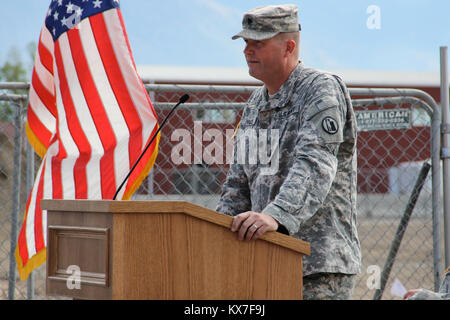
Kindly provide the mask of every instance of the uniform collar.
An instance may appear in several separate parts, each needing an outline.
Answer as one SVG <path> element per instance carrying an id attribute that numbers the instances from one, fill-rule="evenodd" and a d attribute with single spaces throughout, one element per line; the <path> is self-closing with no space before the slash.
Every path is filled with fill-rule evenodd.
<path id="1" fill-rule="evenodd" d="M 268 90 L 265 84 L 263 87 L 263 93 L 260 104 L 259 111 L 266 111 L 285 106 L 291 98 L 296 81 L 296 80 L 304 67 L 303 63 L 300 60 L 295 69 L 291 73 L 288 78 L 285 82 L 276 93 L 269 98 Z"/>

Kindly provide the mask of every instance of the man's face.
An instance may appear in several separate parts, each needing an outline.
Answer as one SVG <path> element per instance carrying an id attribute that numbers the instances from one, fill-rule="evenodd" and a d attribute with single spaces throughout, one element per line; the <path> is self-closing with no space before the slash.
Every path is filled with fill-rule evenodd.
<path id="1" fill-rule="evenodd" d="M 246 45 L 244 50 L 244 54 L 249 68 L 249 74 L 255 78 L 264 82 L 272 77 L 274 73 L 278 72 L 282 63 L 284 52 L 283 42 L 274 37 L 266 40 L 258 40 L 244 39 Z"/>

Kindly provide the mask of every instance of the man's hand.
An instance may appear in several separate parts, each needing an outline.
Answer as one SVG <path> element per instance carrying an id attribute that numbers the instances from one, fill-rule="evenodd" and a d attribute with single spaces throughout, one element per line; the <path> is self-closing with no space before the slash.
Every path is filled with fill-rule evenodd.
<path id="1" fill-rule="evenodd" d="M 420 289 L 413 289 L 408 291 L 406 291 L 408 292 L 404 295 L 403 300 L 405 300 L 416 294 Z"/>
<path id="2" fill-rule="evenodd" d="M 267 214 L 248 211 L 234 216 L 233 222 L 231 228 L 231 232 L 238 232 L 238 236 L 239 240 L 247 240 L 245 241 L 255 240 L 263 234 L 268 231 L 276 231 L 278 227 L 278 222 L 274 218 Z"/>

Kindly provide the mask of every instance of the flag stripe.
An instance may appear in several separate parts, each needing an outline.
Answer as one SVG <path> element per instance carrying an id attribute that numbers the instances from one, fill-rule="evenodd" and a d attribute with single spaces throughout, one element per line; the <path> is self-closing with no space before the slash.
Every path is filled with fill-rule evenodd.
<path id="1" fill-rule="evenodd" d="M 44 173 L 44 190 L 43 199 L 52 199 L 53 192 L 52 175 L 53 170 L 52 169 L 52 158 L 58 154 L 58 148 L 59 144 L 57 140 L 55 139 L 48 148 L 45 159 L 46 165 Z M 42 221 L 43 219 L 43 240 L 46 247 L 47 237 L 47 211 L 43 209 Z"/>
<path id="2" fill-rule="evenodd" d="M 110 34 L 106 27 L 103 14 L 99 14 L 90 18 L 93 32 L 102 61 L 112 89 L 118 102 L 129 131 L 129 135 L 133 137 L 133 143 L 125 142 L 128 144 L 129 152 L 129 167 L 131 167 L 139 156 L 142 149 L 142 136 L 137 135 L 135 134 L 141 130 L 141 121 L 135 109 L 131 108 L 133 104 L 130 94 L 126 89 L 126 84 L 117 61 L 110 39 L 107 35 Z M 116 177 L 118 183 L 126 177 L 127 172 L 121 172 L 120 176 Z"/>
<path id="3" fill-rule="evenodd" d="M 45 26 L 44 27 L 41 32 L 40 40 L 38 44 L 38 49 L 37 51 L 39 55 L 42 65 L 47 69 L 50 74 L 53 74 L 53 57 L 52 53 L 54 48 L 53 41 L 49 32 Z"/>
<path id="4" fill-rule="evenodd" d="M 55 60 L 58 71 L 63 104 L 66 116 L 66 123 L 70 134 L 78 150 L 76 158 L 69 158 L 69 160 L 75 159 L 73 171 L 64 170 L 64 165 L 62 168 L 63 175 L 66 172 L 71 172 L 72 177 L 68 177 L 68 179 L 62 179 L 65 181 L 74 179 L 74 190 L 68 190 L 71 199 L 87 199 L 87 183 L 86 166 L 91 154 L 91 148 L 85 134 L 82 129 L 80 122 L 77 116 L 75 106 L 73 100 L 72 93 L 69 87 L 68 80 L 65 69 L 66 67 L 63 61 L 63 56 L 67 61 L 68 59 L 67 55 L 69 54 L 67 39 L 67 32 L 62 34 L 55 44 Z M 66 190 L 64 190 L 64 196 L 66 199 Z"/>
<path id="5" fill-rule="evenodd" d="M 62 98 L 61 87 L 59 77 L 59 71 L 56 67 L 54 79 L 56 91 L 56 97 L 58 108 L 58 125 L 57 129 L 58 143 L 58 152 L 52 159 L 52 171 L 53 199 L 75 199 L 73 176 L 74 172 L 73 169 L 75 161 L 79 154 L 77 147 L 71 135 L 67 124 L 65 108 Z M 59 50 L 55 47 L 55 53 Z M 68 155 L 72 155 L 69 159 Z M 65 182 L 63 186 L 63 181 Z"/>
<path id="6" fill-rule="evenodd" d="M 52 172 L 51 176 L 52 180 L 52 199 L 64 199 L 63 195 L 64 193 L 63 189 L 62 180 L 63 180 L 61 170 L 62 172 L 62 161 L 64 160 L 57 156 L 51 158 L 51 168 Z M 73 197 L 72 197 L 68 199 L 73 199 Z"/>
<path id="7" fill-rule="evenodd" d="M 32 107 L 30 103 L 28 106 L 27 117 L 27 122 L 31 130 L 35 133 L 35 137 L 41 142 L 46 148 L 49 144 L 49 142 L 52 136 L 52 132 L 47 129 L 39 119 L 34 112 Z M 31 90 L 30 88 L 30 92 L 31 94 Z"/>
<path id="8" fill-rule="evenodd" d="M 42 157 L 47 148 L 56 126 L 56 107 L 54 94 L 53 71 L 53 56 L 49 49 L 53 50 L 53 42 L 51 36 L 45 26 L 43 27 L 40 34 L 38 47 L 36 51 L 35 64 L 33 70 L 32 79 L 29 94 L 29 101 L 27 115 L 28 115 L 27 124 L 27 134 L 33 147 L 38 154 Z"/>
<path id="9" fill-rule="evenodd" d="M 131 46 L 130 46 L 128 37 L 126 31 L 122 15 L 120 10 L 117 10 L 117 14 L 119 19 L 119 21 L 122 27 L 121 33 L 125 39 L 126 41 L 129 54 L 129 57 L 133 64 L 135 71 L 135 76 L 138 74 L 134 59 L 132 55 Z M 139 83 L 139 84 L 141 91 L 139 92 L 144 94 L 147 101 L 148 106 L 149 106 L 157 126 L 157 117 L 156 112 L 152 104 L 151 100 L 149 96 L 142 80 L 140 77 L 136 77 Z"/>
<path id="10" fill-rule="evenodd" d="M 39 51 L 36 52 L 35 62 L 33 70 L 36 74 L 38 76 L 39 80 L 41 83 L 40 85 L 44 87 L 48 93 L 53 99 L 52 103 L 54 106 L 54 93 L 53 74 L 49 72 L 47 68 L 43 65 L 39 55 Z M 53 113 L 54 116 L 56 116 L 56 113 Z"/>
<path id="11" fill-rule="evenodd" d="M 41 81 L 37 73 L 37 68 L 35 68 L 34 67 L 32 76 L 33 88 L 34 91 L 51 115 L 52 117 L 56 117 L 56 107 L 55 102 L 54 95 L 48 91 Z"/>
<path id="12" fill-rule="evenodd" d="M 35 201 L 34 228 L 34 236 L 35 248 L 35 252 L 39 252 L 45 247 L 42 235 L 43 235 L 43 230 L 42 211 L 40 201 Z M 36 196 L 37 199 L 43 199 L 44 172 L 45 174 L 45 163 L 43 169 L 40 174 L 38 186 Z"/>
<path id="13" fill-rule="evenodd" d="M 110 194 L 114 191 L 116 187 L 114 173 L 114 154 L 110 151 L 117 145 L 114 132 L 102 101 L 96 88 L 97 87 L 92 76 L 90 67 L 85 56 L 92 54 L 88 48 L 83 48 L 82 37 L 86 33 L 78 32 L 70 32 L 69 35 L 72 51 L 77 53 L 77 57 L 73 60 L 76 67 L 79 79 L 79 83 L 86 98 L 87 107 L 89 110 L 89 114 L 94 114 L 91 119 L 95 130 L 92 134 L 98 135 L 99 143 L 96 154 L 100 160 L 99 163 L 100 167 L 98 171 L 101 175 L 97 184 L 101 187 L 101 195 L 95 197 L 101 196 L 103 199 L 110 198 Z M 88 18 L 80 24 L 80 29 L 90 28 Z M 85 40 L 84 43 L 89 42 Z"/>
<path id="14" fill-rule="evenodd" d="M 147 142 L 156 124 L 156 116 L 148 95 L 146 92 L 141 79 L 136 76 L 136 71 L 126 34 L 122 28 L 122 23 L 119 11 L 111 10 L 104 13 L 105 22 L 109 35 L 113 49 L 116 54 L 118 64 L 121 72 L 124 78 L 127 91 L 130 92 L 131 99 L 142 124 L 142 141 Z M 147 161 L 151 155 L 152 147 L 141 161 L 131 177 L 138 175 L 146 165 Z M 127 180 L 127 187 L 123 190 L 130 188 L 135 181 L 135 177 Z M 117 54 L 122 51 L 124 54 Z M 127 51 L 122 50 L 126 47 Z M 144 144 L 141 149 L 144 149 Z M 129 165 L 135 165 L 133 163 Z"/>
<path id="15" fill-rule="evenodd" d="M 37 174 L 37 178 L 30 194 L 31 200 L 27 209 L 26 221 L 24 222 L 25 228 L 26 242 L 27 246 L 21 253 L 23 259 L 27 260 L 36 253 L 34 225 L 35 221 L 35 210 L 37 203 L 37 197 L 38 187 L 41 180 L 41 176 L 45 166 L 45 162 L 43 161 L 39 169 Z M 26 264 L 26 261 L 23 263 Z"/>
<path id="16" fill-rule="evenodd" d="M 29 92 L 29 103 L 31 107 L 31 110 L 35 113 L 36 117 L 40 120 L 41 124 L 50 132 L 54 132 L 56 125 L 56 120 L 54 116 L 50 113 L 48 109 L 41 100 L 39 96 L 36 92 L 34 86 L 31 86 Z"/>
<path id="17" fill-rule="evenodd" d="M 25 227 L 22 227 L 19 233 L 17 245 L 17 249 L 22 260 L 23 264 L 26 264 L 28 260 L 29 255 L 28 254 L 28 250 L 26 233 L 26 229 L 28 217 L 27 213 L 29 208 L 32 201 L 32 195 L 33 189 L 32 189 L 29 194 L 26 206 L 26 209 L 23 223 Z"/>
<path id="18" fill-rule="evenodd" d="M 146 176 L 147 176 L 154 161 L 155 152 L 157 152 L 158 147 L 159 136 L 158 139 L 155 139 L 144 155 L 139 163 L 136 168 L 130 176 L 127 183 L 127 187 L 123 189 L 123 194 L 120 194 L 120 199 L 128 200 L 131 196 L 136 190 L 142 182 Z M 155 125 L 152 135 L 155 134 L 158 128 Z"/>
<path id="19" fill-rule="evenodd" d="M 104 68 L 99 51 L 96 45 L 96 43 L 90 22 L 87 18 L 84 25 L 80 29 L 82 45 L 86 53 L 86 57 L 89 68 L 98 93 L 102 102 L 102 105 L 106 106 L 105 111 L 111 126 L 114 132 L 114 138 L 116 145 L 109 146 L 115 149 L 104 149 L 108 151 L 112 150 L 114 162 L 113 165 L 114 180 L 107 182 L 109 191 L 111 186 L 114 191 L 105 195 L 104 199 L 111 199 L 115 192 L 117 180 L 120 178 L 120 172 L 129 170 L 129 153 L 128 146 L 129 136 L 128 128 L 113 91 L 109 83 L 108 77 Z"/>
<path id="20" fill-rule="evenodd" d="M 121 28 L 120 33 L 120 34 L 124 36 L 126 44 L 126 46 L 128 50 L 129 57 L 134 69 L 137 74 L 137 70 L 135 62 L 132 53 L 131 48 L 127 34 L 125 30 L 126 30 L 122 15 L 120 10 L 117 10 L 113 11 L 105 12 L 105 15 L 117 15 L 118 23 L 119 23 Z M 139 80 L 141 80 L 140 77 Z"/>
<path id="21" fill-rule="evenodd" d="M 110 32 L 109 36 L 110 36 L 114 51 L 116 54 L 120 69 L 124 77 L 126 86 L 143 125 L 143 141 L 147 140 L 156 122 L 156 114 L 151 103 L 150 99 L 140 78 L 136 76 L 137 72 L 136 70 L 126 34 L 123 29 L 116 27 L 121 25 L 120 15 L 120 11 L 112 10 L 104 13 L 105 17 L 108 17 L 105 20 L 107 27 Z M 119 54 L 125 45 L 128 49 L 128 54 Z M 117 30 L 113 29 L 115 26 Z"/>
<path id="22" fill-rule="evenodd" d="M 82 156 L 84 152 L 89 152 L 89 157 L 86 153 L 85 163 L 87 195 L 88 199 L 96 199 L 101 198 L 101 174 L 100 159 L 104 154 L 104 150 L 99 135 L 99 133 L 93 118 L 94 117 L 100 122 L 107 122 L 108 120 L 103 118 L 97 111 L 102 107 L 94 104 L 93 114 L 88 105 L 89 97 L 86 96 L 86 78 L 89 77 L 89 69 L 78 63 L 84 59 L 84 54 L 81 45 L 79 32 L 77 28 L 66 32 L 67 37 L 60 38 L 60 42 L 65 71 L 68 79 L 68 84 L 75 108 L 74 109 L 75 115 L 79 120 L 80 126 L 80 130 L 88 141 L 79 141 L 79 149 Z M 90 146 L 89 151 L 87 148 L 83 151 L 81 147 L 85 145 Z M 107 177 L 109 172 L 103 172 Z"/>
<path id="23" fill-rule="evenodd" d="M 124 171 L 128 171 L 130 167 L 129 162 L 129 152 L 128 148 L 129 134 L 128 127 L 114 93 L 109 83 L 108 76 L 104 68 L 102 59 L 99 52 L 90 22 L 86 19 L 80 30 L 82 45 L 86 54 L 87 63 L 97 91 L 101 100 L 103 106 L 107 106 L 104 110 L 114 134 L 110 136 L 110 145 L 106 149 L 109 154 L 113 154 L 113 171 L 110 172 L 112 176 L 112 180 L 103 182 L 106 186 L 108 193 L 104 195 L 104 199 L 111 199 L 115 192 L 117 180 L 120 178 L 120 173 Z"/>

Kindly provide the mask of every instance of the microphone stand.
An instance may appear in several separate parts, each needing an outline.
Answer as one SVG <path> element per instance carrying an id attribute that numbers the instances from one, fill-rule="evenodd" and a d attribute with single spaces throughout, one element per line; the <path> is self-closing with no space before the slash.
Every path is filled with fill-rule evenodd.
<path id="1" fill-rule="evenodd" d="M 123 186 L 128 179 L 147 150 L 159 133 L 169 117 L 173 112 L 180 104 L 184 103 L 189 99 L 189 95 L 188 94 L 184 94 L 179 100 L 177 104 L 173 107 L 162 123 L 159 127 L 157 131 L 153 136 L 150 141 L 145 148 L 138 159 L 137 160 L 119 187 L 116 191 L 112 200 L 116 200 L 116 198 Z"/>

